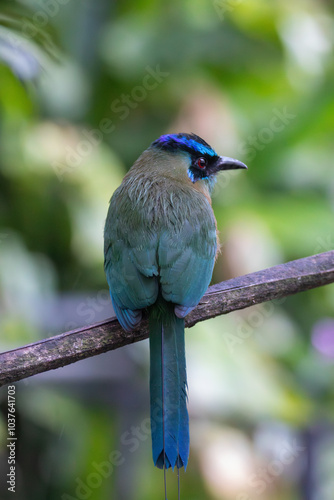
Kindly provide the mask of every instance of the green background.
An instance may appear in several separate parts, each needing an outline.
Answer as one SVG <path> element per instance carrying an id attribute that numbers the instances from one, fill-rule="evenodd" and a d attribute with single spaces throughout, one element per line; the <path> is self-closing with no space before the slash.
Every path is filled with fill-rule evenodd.
<path id="1" fill-rule="evenodd" d="M 334 119 L 333 6 L 331 2 L 273 0 L 163 1 L 45 0 L 24 2 L 2 1 L 0 7 L 0 342 L 3 351 L 111 316 L 111 309 L 103 268 L 103 227 L 110 196 L 140 153 L 162 133 L 193 132 L 201 136 L 221 154 L 237 158 L 248 164 L 248 171 L 221 174 L 212 199 L 223 248 L 213 275 L 213 283 L 334 248 L 334 164 Z M 181 472 L 181 498 L 237 500 L 332 500 L 334 491 L 334 408 L 333 401 L 334 347 L 334 285 L 264 304 L 199 324 L 186 333 L 191 444 L 190 460 L 186 473 Z M 163 497 L 163 474 L 152 465 L 149 430 L 148 359 L 147 341 L 16 383 L 17 447 L 16 500 L 118 499 L 150 500 Z M 1 499 L 14 498 L 7 488 L 7 387 L 1 389 L 0 445 Z M 177 499 L 177 474 L 168 471 L 168 500 Z"/>

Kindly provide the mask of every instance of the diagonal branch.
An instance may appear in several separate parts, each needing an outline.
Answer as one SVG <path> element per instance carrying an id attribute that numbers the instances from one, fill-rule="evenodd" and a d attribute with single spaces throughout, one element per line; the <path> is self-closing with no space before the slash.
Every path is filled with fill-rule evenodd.
<path id="1" fill-rule="evenodd" d="M 334 250 L 328 252 L 301 259 L 229 280 L 210 287 L 197 306 L 186 318 L 186 326 L 191 327 L 201 321 L 267 301 L 284 297 L 334 282 Z M 124 332 L 115 318 L 74 330 L 15 349 L 0 354 L 0 386 L 46 371 L 53 369 L 147 338 L 148 334 L 148 328 L 147 319 L 143 320 L 139 328 L 129 333 Z"/>

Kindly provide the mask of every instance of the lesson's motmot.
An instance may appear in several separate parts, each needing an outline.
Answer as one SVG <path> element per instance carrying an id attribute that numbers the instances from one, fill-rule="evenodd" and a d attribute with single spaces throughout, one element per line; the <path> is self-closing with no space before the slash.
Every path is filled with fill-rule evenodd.
<path id="1" fill-rule="evenodd" d="M 218 249 L 216 220 L 211 205 L 211 193 L 218 173 L 225 170 L 247 168 L 242 162 L 228 157 L 219 156 L 204 140 L 193 134 L 180 133 L 161 136 L 146 149 L 136 161 L 111 199 L 105 226 L 105 271 L 115 312 L 120 323 L 127 332 L 139 325 L 144 309 L 149 315 L 151 428 L 153 457 L 155 466 L 162 468 L 187 466 L 189 451 L 189 422 L 187 408 L 187 384 L 184 339 L 184 318 L 199 302 L 210 282 Z"/>

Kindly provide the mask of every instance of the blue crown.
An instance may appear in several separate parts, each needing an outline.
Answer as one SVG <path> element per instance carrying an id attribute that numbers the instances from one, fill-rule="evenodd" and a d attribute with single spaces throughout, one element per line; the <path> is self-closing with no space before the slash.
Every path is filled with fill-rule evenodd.
<path id="1" fill-rule="evenodd" d="M 167 150 L 171 152 L 175 152 L 179 150 L 185 151 L 191 154 L 199 154 L 205 156 L 215 157 L 219 157 L 218 156 L 214 149 L 200 137 L 194 134 L 179 133 L 177 134 L 172 134 L 164 135 L 160 136 L 157 140 L 152 143 L 152 145 L 161 149 Z"/>

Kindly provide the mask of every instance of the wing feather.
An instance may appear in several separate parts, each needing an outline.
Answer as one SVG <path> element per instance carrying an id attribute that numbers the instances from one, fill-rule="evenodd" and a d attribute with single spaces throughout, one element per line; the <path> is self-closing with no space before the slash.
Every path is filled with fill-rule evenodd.
<path id="1" fill-rule="evenodd" d="M 171 192 L 161 191 L 158 196 L 153 193 L 141 203 L 129 197 L 125 188 L 121 186 L 111 199 L 105 230 L 105 270 L 115 311 L 124 329 L 134 328 L 140 320 L 141 315 L 138 311 L 154 304 L 160 291 L 164 299 L 175 304 L 175 313 L 180 317 L 184 317 L 199 301 L 205 292 L 210 282 L 217 249 L 215 218 L 209 201 L 201 194 L 195 190 L 189 191 L 179 188 Z"/>

